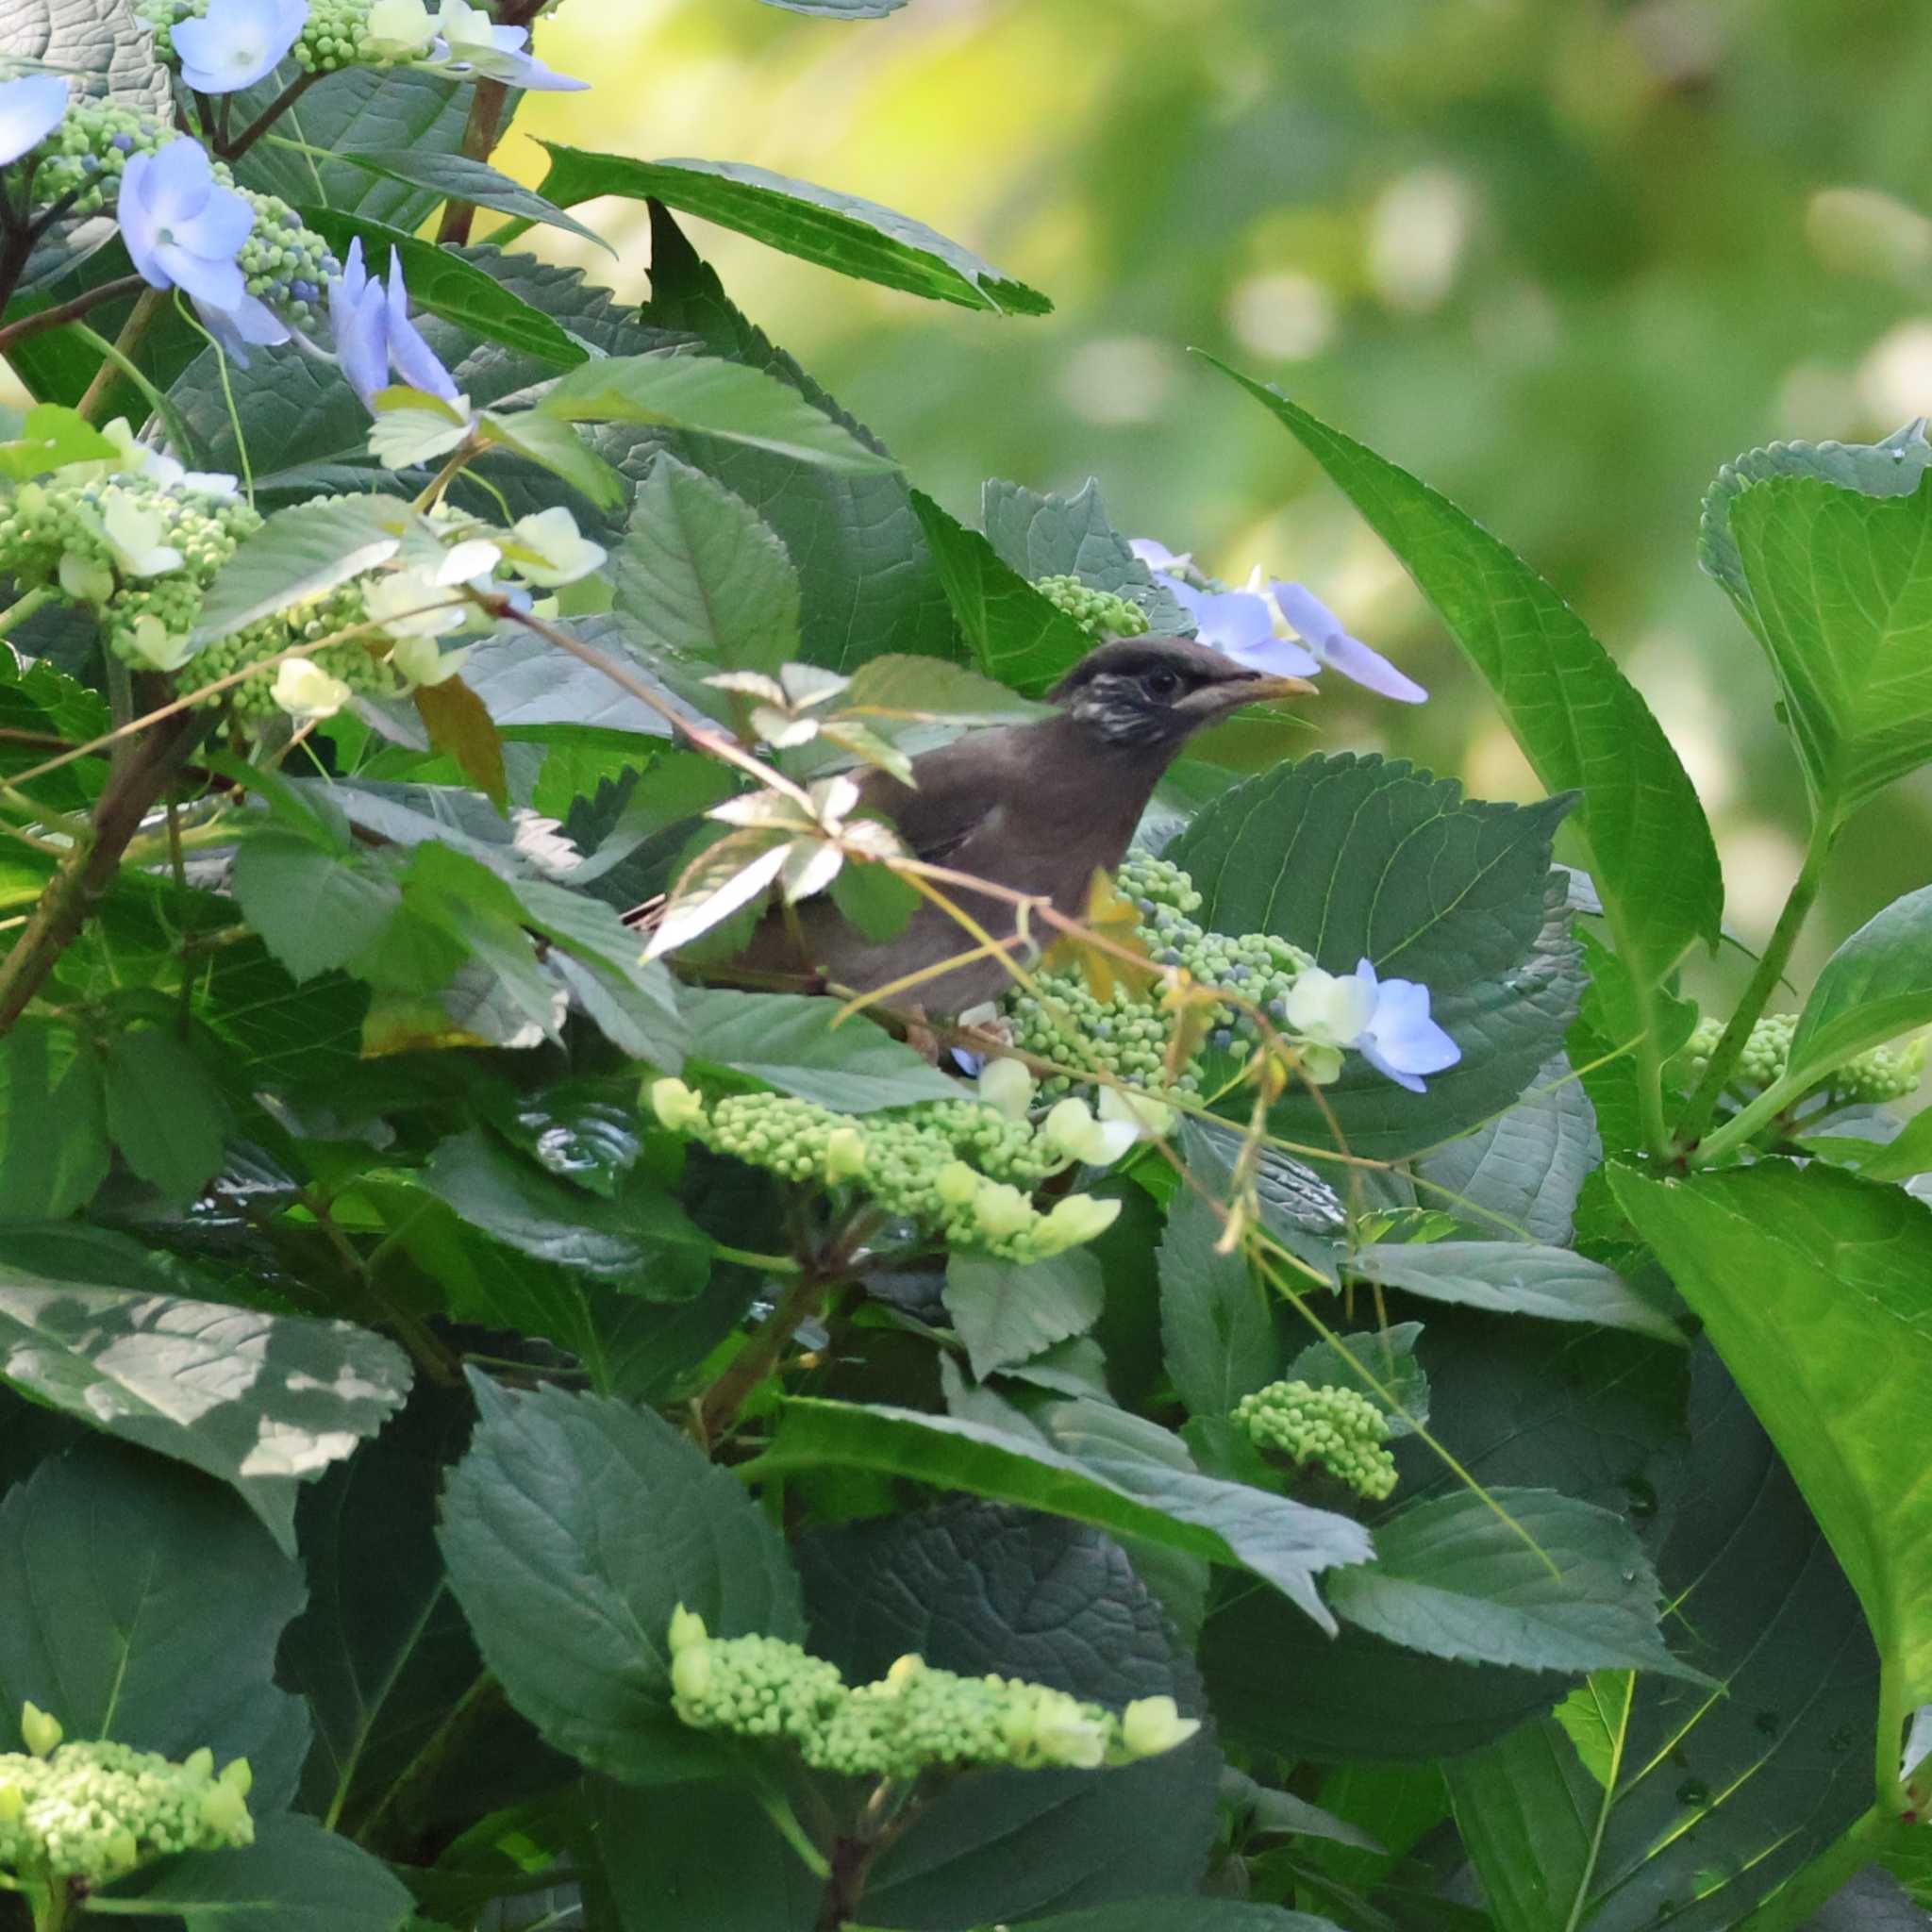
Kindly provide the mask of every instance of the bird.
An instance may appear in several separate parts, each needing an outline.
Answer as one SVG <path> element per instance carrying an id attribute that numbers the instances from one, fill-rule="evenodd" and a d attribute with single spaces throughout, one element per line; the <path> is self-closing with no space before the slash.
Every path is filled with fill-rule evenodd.
<path id="1" fill-rule="evenodd" d="M 1069 919 L 1085 916 L 1095 872 L 1114 873 L 1159 779 L 1193 736 L 1249 704 L 1313 693 L 1315 687 L 1302 677 L 1265 675 L 1191 638 L 1146 635 L 1105 640 L 1076 663 L 1047 695 L 1055 709 L 1049 717 L 966 735 L 913 759 L 911 786 L 875 767 L 865 773 L 852 815 L 885 817 L 915 858 L 1044 899 Z M 758 974 L 806 974 L 858 994 L 877 994 L 977 943 L 943 908 L 924 900 L 896 935 L 872 941 L 822 896 L 767 913 L 731 968 Z M 1005 958 L 984 956 L 905 989 L 904 997 L 929 1014 L 958 1014 L 1000 996 L 1014 981 Z M 941 888 L 993 939 L 1014 941 L 1019 922 L 1012 903 L 961 887 Z"/>

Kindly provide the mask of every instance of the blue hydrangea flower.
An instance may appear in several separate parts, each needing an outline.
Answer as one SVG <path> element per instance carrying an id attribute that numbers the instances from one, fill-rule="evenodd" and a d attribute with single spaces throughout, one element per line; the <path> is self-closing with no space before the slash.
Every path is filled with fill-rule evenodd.
<path id="1" fill-rule="evenodd" d="M 290 51 L 308 19 L 309 0 L 210 0 L 205 17 L 181 19 L 172 29 L 173 43 L 179 59 L 182 77 L 190 88 L 208 94 L 226 94 L 252 85 L 274 71 Z"/>
<path id="2" fill-rule="evenodd" d="M 1265 675 L 1307 676 L 1326 667 L 1386 697 L 1407 703 L 1423 703 L 1428 693 L 1367 644 L 1348 634 L 1338 617 L 1303 585 L 1282 580 L 1264 581 L 1258 569 L 1241 591 L 1205 589 L 1189 555 L 1175 555 L 1156 540 L 1135 540 L 1130 548 L 1190 615 L 1199 639 Z"/>
<path id="3" fill-rule="evenodd" d="M 1332 1054 L 1348 1049 L 1358 1051 L 1378 1071 L 1410 1091 L 1424 1092 L 1424 1077 L 1458 1063 L 1461 1055 L 1456 1042 L 1430 1016 L 1430 994 L 1425 985 L 1400 979 L 1379 980 L 1372 961 L 1361 958 L 1355 974 L 1337 975 L 1319 968 L 1307 968 L 1295 978 L 1285 998 L 1285 1019 L 1297 1037 L 1331 1054 L 1327 1073 L 1316 1073 L 1317 1079 L 1333 1078 L 1341 1064 Z"/>
<path id="4" fill-rule="evenodd" d="M 71 83 L 63 76 L 35 73 L 0 84 L 0 166 L 15 160 L 43 141 L 63 119 L 70 100 Z"/>
<path id="5" fill-rule="evenodd" d="M 127 158 L 119 192 L 117 215 L 126 247 L 138 272 L 156 289 L 178 286 L 208 308 L 229 315 L 240 309 L 248 291 L 236 259 L 253 226 L 254 211 L 241 193 L 216 183 L 208 155 L 196 142 L 184 137 L 174 140 L 153 154 L 135 153 Z"/>
<path id="6" fill-rule="evenodd" d="M 350 245 L 340 275 L 329 284 L 328 302 L 337 357 L 347 380 L 374 413 L 374 395 L 388 385 L 391 369 L 401 382 L 454 404 L 459 395 L 455 382 L 408 317 L 408 298 L 399 252 L 391 253 L 387 287 L 367 274 L 361 242 L 358 237 Z"/>
<path id="7" fill-rule="evenodd" d="M 240 303 L 228 310 L 218 309 L 197 300 L 195 305 L 205 325 L 229 356 L 244 369 L 251 362 L 246 349 L 251 346 L 271 346 L 288 342 L 291 333 L 275 311 L 254 295 L 244 292 Z"/>

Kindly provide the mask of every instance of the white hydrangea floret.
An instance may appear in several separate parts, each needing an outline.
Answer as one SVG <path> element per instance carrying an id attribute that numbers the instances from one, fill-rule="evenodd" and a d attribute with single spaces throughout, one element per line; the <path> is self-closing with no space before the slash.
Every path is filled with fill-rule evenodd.
<path id="1" fill-rule="evenodd" d="M 353 693 L 347 684 L 325 672 L 321 667 L 305 658 L 285 659 L 278 667 L 272 691 L 273 702 L 288 715 L 300 721 L 322 720 L 333 716 L 350 702 Z"/>
<path id="2" fill-rule="evenodd" d="M 1005 1057 L 989 1061 L 979 1074 L 976 1084 L 977 1098 L 1014 1120 L 1024 1119 L 1032 1104 L 1036 1084 L 1033 1074 L 1023 1061 Z"/>
<path id="3" fill-rule="evenodd" d="M 597 569 L 607 559 L 607 549 L 581 535 L 571 510 L 562 505 L 517 519 L 511 531 L 520 548 L 535 554 L 536 561 L 521 557 L 512 559 L 516 573 L 528 583 L 551 590 L 577 581 Z"/>

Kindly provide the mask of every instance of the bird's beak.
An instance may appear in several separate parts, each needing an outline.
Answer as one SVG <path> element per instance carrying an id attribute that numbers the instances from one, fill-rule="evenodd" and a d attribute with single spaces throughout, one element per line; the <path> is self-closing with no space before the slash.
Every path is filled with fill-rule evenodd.
<path id="1" fill-rule="evenodd" d="M 1188 695 L 1176 708 L 1191 712 L 1204 723 L 1214 721 L 1247 706 L 1314 694 L 1318 687 L 1308 680 L 1298 676 L 1250 675 L 1206 686 Z"/>

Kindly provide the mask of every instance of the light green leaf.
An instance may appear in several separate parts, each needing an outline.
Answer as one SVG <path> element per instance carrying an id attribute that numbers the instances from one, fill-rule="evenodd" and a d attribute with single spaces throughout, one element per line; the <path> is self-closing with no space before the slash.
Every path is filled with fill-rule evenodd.
<path id="1" fill-rule="evenodd" d="M 610 463 L 589 447 L 572 425 L 529 408 L 510 414 L 484 411 L 479 420 L 492 445 L 525 458 L 570 484 L 600 509 L 613 510 L 625 501 L 625 479 Z"/>
<path id="2" fill-rule="evenodd" d="M 599 358 L 563 375 L 537 406 L 542 413 L 571 422 L 628 423 L 703 434 L 849 474 L 891 474 L 900 468 L 892 459 L 878 454 L 787 384 L 753 367 L 708 357 L 641 355 Z"/>
<path id="3" fill-rule="evenodd" d="M 699 988 L 687 991 L 683 1004 L 691 1027 L 691 1057 L 753 1077 L 779 1090 L 841 1112 L 863 1113 L 926 1101 L 961 1098 L 969 1090 L 863 1017 L 856 1016 L 834 1027 L 838 1003 L 809 996 Z"/>
<path id="4" fill-rule="evenodd" d="M 1484 1880 L 1484 1894 L 1500 1932 L 1541 1932 L 1572 1922 L 1572 1907 L 1589 1894 L 1595 1850 L 1594 1829 L 1608 1802 L 1555 1717 L 1534 1719 L 1498 1742 L 1445 1761 L 1443 1767 L 1462 1840 Z"/>
<path id="5" fill-rule="evenodd" d="M 1190 872 L 1205 901 L 1196 917 L 1218 932 L 1268 931 L 1314 951 L 1324 969 L 1351 974 L 1364 956 L 1385 975 L 1416 980 L 1430 989 L 1432 1016 L 1458 1044 L 1462 1058 L 1415 1096 L 1351 1055 L 1339 1081 L 1315 1097 L 1292 1089 L 1272 1112 L 1273 1130 L 1292 1142 L 1329 1145 L 1338 1124 L 1354 1154 L 1394 1158 L 1433 1147 L 1510 1106 L 1558 1049 L 1581 991 L 1575 945 L 1569 938 L 1565 878 L 1550 867 L 1551 840 L 1570 800 L 1555 798 L 1525 807 L 1465 799 L 1458 784 L 1376 756 L 1314 755 L 1230 787 L 1204 809 L 1163 855 Z"/>
<path id="6" fill-rule="evenodd" d="M 54 403 L 40 403 L 27 411 L 20 438 L 0 443 L 0 474 L 17 482 L 39 476 L 67 463 L 106 460 L 117 464 L 121 459 L 120 450 L 75 409 Z"/>
<path id="7" fill-rule="evenodd" d="M 1074 575 L 1091 587 L 1118 595 L 1144 610 L 1155 633 L 1191 634 L 1193 625 L 1169 591 L 1156 583 L 1150 569 L 1137 558 L 1107 516 L 1097 480 L 1091 477 L 1072 496 L 1039 492 L 1001 479 L 990 479 L 982 486 L 981 519 L 987 539 L 1003 562 L 1029 581 L 1051 575 Z"/>
<path id="8" fill-rule="evenodd" d="M 70 1026 L 28 1016 L 0 1039 L 0 1222 L 62 1220 L 90 1200 L 107 1174 L 110 1159 L 99 1060 Z"/>
<path id="9" fill-rule="evenodd" d="M 1882 1144 L 1863 1143 L 1871 1152 L 1861 1151 L 1859 1158 L 1853 1163 L 1863 1177 L 1873 1181 L 1900 1182 L 1932 1171 L 1932 1107 L 1914 1115 L 1892 1141 Z M 1845 1143 L 1821 1137 L 1813 1145 L 1822 1153 Z"/>
<path id="10" fill-rule="evenodd" d="M 1242 1397 L 1276 1378 L 1282 1354 L 1273 1310 L 1241 1249 L 1224 1255 L 1214 1251 L 1223 1224 L 1208 1201 L 1184 1187 L 1170 1209 L 1159 1249 L 1160 1328 L 1164 1362 L 1178 1394 L 1191 1416 L 1224 1417 Z"/>
<path id="11" fill-rule="evenodd" d="M 736 230 L 774 248 L 840 273 L 920 295 L 997 312 L 1037 315 L 1052 312 L 1049 299 L 924 225 L 877 204 L 745 164 L 682 158 L 648 161 L 545 142 L 552 164 L 541 187 L 545 195 L 566 206 L 609 193 L 650 200 Z"/>
<path id="12" fill-rule="evenodd" d="M 310 202 L 298 209 L 306 225 L 325 237 L 339 257 L 345 256 L 353 240 L 363 241 L 369 273 L 376 278 L 386 274 L 391 252 L 400 251 L 412 309 L 427 311 L 488 340 L 568 368 L 589 359 L 589 351 L 549 314 L 458 253 L 365 216 L 346 213 Z"/>
<path id="13" fill-rule="evenodd" d="M 370 858 L 333 853 L 293 833 L 267 828 L 242 842 L 235 863 L 232 888 L 243 913 L 271 952 L 298 982 L 343 965 L 374 941 L 402 901 L 395 879 Z"/>
<path id="14" fill-rule="evenodd" d="M 397 1932 L 410 1912 L 411 1893 L 380 1859 L 307 1816 L 291 1814 L 262 1821 L 251 1846 L 171 1859 L 93 1896 L 92 1910 L 102 1915 L 156 1912 L 180 1919 L 188 1932 Z"/>
<path id="15" fill-rule="evenodd" d="M 1025 1267 L 964 1252 L 953 1253 L 947 1264 L 944 1302 L 976 1378 L 1032 1359 L 1053 1345 L 1085 1333 L 1098 1318 L 1105 1304 L 1106 1287 L 1098 1259 L 1087 1249 L 1073 1249 Z"/>
<path id="16" fill-rule="evenodd" d="M 1751 486 L 1732 502 L 1728 518 L 1762 641 L 1770 656 L 1816 817 L 1834 826 L 1886 786 L 1932 758 L 1932 491 L 1922 486 L 1909 496 L 1869 496 L 1808 476 L 1773 476 Z"/>
<path id="17" fill-rule="evenodd" d="M 629 1782 L 674 1783 L 718 1760 L 716 1741 L 681 1726 L 670 1710 L 668 1624 L 679 1604 L 701 1616 L 714 1637 L 763 1634 L 797 1641 L 805 1634 L 799 1590 L 785 1545 L 729 1471 L 710 1463 L 686 1434 L 645 1409 L 549 1389 L 511 1394 L 472 1375 L 482 1421 L 446 1489 L 441 1541 L 454 1588 L 487 1661 L 518 1708 L 558 1748 Z"/>
<path id="18" fill-rule="evenodd" d="M 217 574 L 207 593 L 193 637 L 199 644 L 225 636 L 291 606 L 314 597 L 395 557 L 415 519 L 408 505 L 398 498 L 361 495 L 323 499 L 279 510 L 242 542 Z"/>
<path id="19" fill-rule="evenodd" d="M 1822 969 L 1802 1011 L 1791 1043 L 1783 1088 L 1800 1091 L 1861 1052 L 1932 1022 L 1932 887 L 1925 887 L 1896 899 L 1844 941 Z"/>
<path id="20" fill-rule="evenodd" d="M 864 1469 L 1040 1509 L 1214 1561 L 1246 1568 L 1282 1591 L 1326 1630 L 1335 1626 L 1313 1587 L 1314 1574 L 1336 1565 L 1360 1563 L 1371 1554 L 1368 1534 L 1349 1519 L 1185 1469 L 1117 1453 L 1091 1461 L 1034 1438 L 1016 1437 L 982 1424 L 890 1407 L 796 1398 L 786 1403 L 774 1444 L 752 1467 L 764 1475 L 822 1468 Z"/>
<path id="21" fill-rule="evenodd" d="M 1263 386 L 1217 362 L 1298 440 L 1395 553 L 1493 693 L 1539 779 L 1553 791 L 1580 791 L 1579 822 L 1620 953 L 1638 964 L 1646 985 L 1660 980 L 1694 941 L 1716 946 L 1724 895 L 1716 849 L 1694 788 L 1647 705 L 1576 614 L 1548 585 L 1505 546 L 1427 486 Z"/>
<path id="22" fill-rule="evenodd" d="M 747 505 L 719 484 L 668 454 L 660 455 L 636 495 L 627 534 L 611 559 L 612 607 L 626 644 L 651 671 L 688 701 L 721 718 L 732 715 L 732 695 L 703 681 L 721 670 L 773 674 L 799 649 L 799 579 L 782 542 Z"/>
<path id="23" fill-rule="evenodd" d="M 331 156 L 334 160 L 389 180 L 433 191 L 440 199 L 464 201 L 525 220 L 551 225 L 592 242 L 614 256 L 616 251 L 594 232 L 541 193 L 531 192 L 490 165 L 461 154 L 433 152 L 411 147 L 356 150 L 338 145 Z"/>
<path id="24" fill-rule="evenodd" d="M 1610 1512 L 1549 1491 L 1494 1488 L 1485 1497 L 1464 1491 L 1405 1507 L 1377 1525 L 1375 1561 L 1337 1574 L 1329 1588 L 1336 1614 L 1392 1643 L 1459 1661 L 1561 1671 L 1636 1667 L 1695 1679 L 1699 1674 L 1671 1657 L 1657 1629 L 1661 1596 L 1656 1575 L 1626 1522 Z"/>
<path id="25" fill-rule="evenodd" d="M 410 1378 L 406 1358 L 390 1342 L 346 1323 L 272 1315 L 215 1303 L 156 1295 L 147 1285 L 123 1291 L 49 1274 L 37 1268 L 0 1265 L 0 1376 L 98 1429 L 230 1482 L 286 1548 L 292 1549 L 293 1491 L 375 1431 L 401 1402 Z"/>
<path id="26" fill-rule="evenodd" d="M 859 717 L 881 725 L 938 722 L 953 725 L 1004 725 L 1050 715 L 1051 707 L 1024 699 L 1006 685 L 961 666 L 929 657 L 892 653 L 868 659 L 853 673 L 849 687 L 837 698 L 835 708 L 840 715 Z"/>
<path id="27" fill-rule="evenodd" d="M 1868 1184 L 1825 1166 L 1765 1162 L 1754 1168 L 1660 1183 L 1613 1169 L 1610 1182 L 1618 1202 L 1670 1271 L 1795 1476 L 1862 1604 L 1894 1692 L 1907 1706 L 1932 1701 L 1932 1498 L 1901 1461 L 1924 1436 L 1924 1391 L 1932 1386 L 1932 1209 L 1901 1190 Z"/>
<path id="28" fill-rule="evenodd" d="M 1455 1241 L 1372 1244 L 1357 1250 L 1346 1266 L 1360 1278 L 1432 1299 L 1508 1313 L 1619 1328 L 1681 1344 L 1684 1337 L 1667 1312 L 1638 1296 L 1613 1270 L 1568 1250 L 1518 1241 Z"/>
<path id="29" fill-rule="evenodd" d="M 1041 696 L 1092 647 L 1093 640 L 1073 620 L 1001 560 L 985 538 L 957 522 L 932 499 L 915 489 L 910 498 L 954 611 L 982 674 L 1030 697 Z"/>
<path id="30" fill-rule="evenodd" d="M 228 1107 L 195 1056 L 168 1031 L 151 1025 L 121 1033 L 108 1041 L 102 1061 L 108 1134 L 131 1169 L 178 1208 L 194 1200 L 221 1166 L 230 1122 Z"/>

